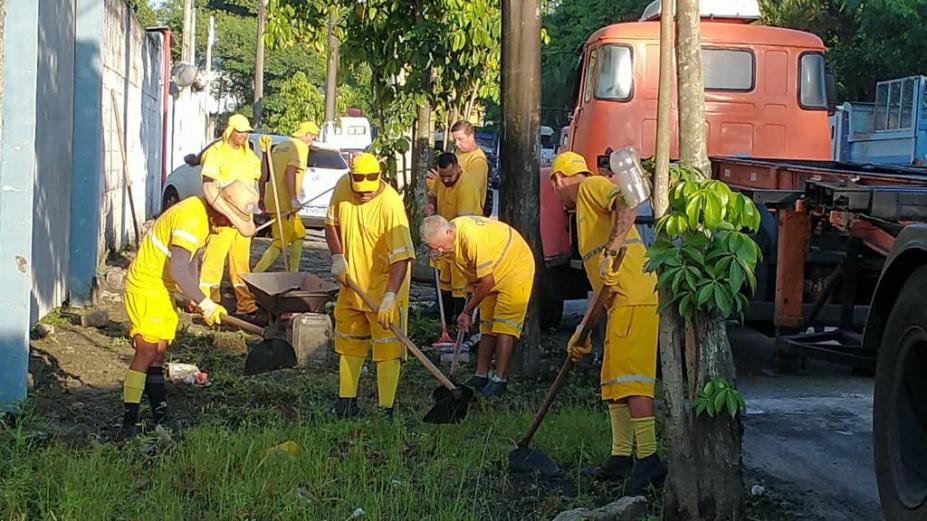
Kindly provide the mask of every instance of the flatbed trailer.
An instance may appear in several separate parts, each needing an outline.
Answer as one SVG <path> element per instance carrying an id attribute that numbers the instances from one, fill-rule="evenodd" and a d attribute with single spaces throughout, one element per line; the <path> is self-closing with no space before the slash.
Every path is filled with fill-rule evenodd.
<path id="1" fill-rule="evenodd" d="M 712 175 L 737 190 L 750 196 L 764 216 L 757 237 L 765 258 L 757 267 L 758 286 L 746 318 L 749 323 L 774 325 L 780 359 L 791 362 L 807 357 L 820 358 L 848 365 L 869 372 L 874 366 L 877 352 L 863 346 L 861 334 L 869 311 L 869 304 L 885 259 L 902 229 L 907 225 L 927 222 L 927 169 L 921 168 L 827 161 L 712 157 Z"/>

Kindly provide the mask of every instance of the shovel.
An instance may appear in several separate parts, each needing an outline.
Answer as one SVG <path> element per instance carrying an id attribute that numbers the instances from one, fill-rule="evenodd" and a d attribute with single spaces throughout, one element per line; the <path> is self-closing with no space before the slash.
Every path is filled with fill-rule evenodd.
<path id="1" fill-rule="evenodd" d="M 440 382 L 442 386 L 433 392 L 433 396 L 437 403 L 427 412 L 424 418 L 424 422 L 441 424 L 448 423 L 457 423 L 463 420 L 466 416 L 470 402 L 473 398 L 474 394 L 473 390 L 463 386 L 458 387 L 441 372 L 431 361 L 396 325 L 392 324 L 389 328 L 405 347 L 413 354 L 432 376 Z M 373 303 L 363 290 L 359 288 L 353 280 L 347 279 L 347 284 L 364 302 L 372 311 L 377 312 L 378 306 Z"/>
<path id="2" fill-rule="evenodd" d="M 448 333 L 446 317 L 441 292 L 439 272 L 437 268 L 433 268 L 438 300 L 442 330 L 440 338 L 433 343 L 432 347 L 440 351 L 440 348 L 453 346 L 454 344 Z"/>
<path id="3" fill-rule="evenodd" d="M 553 401 L 565 382 L 568 375 L 574 364 L 572 358 L 568 355 L 564 361 L 554 381 L 525 433 L 515 449 L 509 453 L 508 459 L 510 472 L 537 472 L 546 476 L 557 476 L 562 472 L 558 465 L 548 456 L 539 450 L 530 447 L 530 442 L 546 415 Z M 593 296 L 588 305 L 580 325 L 579 342 L 584 342 L 597 322 L 605 303 L 609 290 L 603 285 Z M 627 248 L 621 247 L 613 263 L 613 269 L 617 270 L 620 266 Z"/>
<path id="4" fill-rule="evenodd" d="M 245 374 L 251 375 L 295 366 L 297 362 L 295 350 L 284 338 L 266 338 L 249 350 L 245 364 Z M 265 329 L 248 322 L 236 318 L 229 315 L 221 315 L 222 323 L 236 327 L 263 337 L 265 333 Z"/>

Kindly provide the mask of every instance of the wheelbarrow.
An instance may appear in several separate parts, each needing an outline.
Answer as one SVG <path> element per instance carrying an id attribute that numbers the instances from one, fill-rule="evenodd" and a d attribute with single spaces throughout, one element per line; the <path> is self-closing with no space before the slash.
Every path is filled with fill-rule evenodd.
<path id="1" fill-rule="evenodd" d="M 339 287 L 310 274 L 286 272 L 267 272 L 242 274 L 242 278 L 248 287 L 258 306 L 264 309 L 269 317 L 268 327 L 263 329 L 264 340 L 250 350 L 246 359 L 245 374 L 255 374 L 293 366 L 297 363 L 295 350 L 286 339 L 285 328 L 280 325 L 285 322 L 283 315 L 293 313 L 319 313 L 324 311 L 325 305 L 335 297 Z"/>

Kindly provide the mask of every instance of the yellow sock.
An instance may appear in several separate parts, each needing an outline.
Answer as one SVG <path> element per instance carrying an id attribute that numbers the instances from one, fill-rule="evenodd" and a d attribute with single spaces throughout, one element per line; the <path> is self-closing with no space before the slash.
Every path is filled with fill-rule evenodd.
<path id="1" fill-rule="evenodd" d="M 128 369 L 124 379 L 123 391 L 124 399 L 124 403 L 135 404 L 140 404 L 143 393 L 147 376 L 146 373 Z"/>
<path id="2" fill-rule="evenodd" d="M 396 392 L 398 385 L 401 365 L 399 359 L 393 359 L 377 362 L 377 374 L 378 390 L 379 406 L 385 408 L 392 408 L 394 404 Z"/>
<path id="3" fill-rule="evenodd" d="M 636 455 L 638 459 L 643 459 L 657 452 L 656 451 L 655 418 L 651 416 L 642 418 L 631 418 L 631 422 L 636 440 Z"/>
<path id="4" fill-rule="evenodd" d="M 346 398 L 356 398 L 357 394 L 360 376 L 364 358 L 347 355 L 341 355 L 339 365 L 339 397 Z"/>
<path id="5" fill-rule="evenodd" d="M 289 255 L 289 267 L 291 272 L 299 272 L 299 265 L 300 263 L 303 245 L 301 240 L 299 240 L 288 246 Z"/>
<path id="6" fill-rule="evenodd" d="M 276 245 L 271 245 L 264 253 L 259 261 L 255 265 L 251 272 L 260 273 L 265 272 L 269 269 L 280 254 L 280 250 Z"/>
<path id="7" fill-rule="evenodd" d="M 612 435 L 612 442 L 611 455 L 616 456 L 631 456 L 633 444 L 631 423 L 632 421 L 627 404 L 610 402 L 608 405 Z"/>

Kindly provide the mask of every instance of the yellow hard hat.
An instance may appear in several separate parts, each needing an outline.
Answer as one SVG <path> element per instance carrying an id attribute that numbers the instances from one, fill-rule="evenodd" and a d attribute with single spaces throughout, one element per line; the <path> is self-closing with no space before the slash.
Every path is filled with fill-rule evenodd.
<path id="1" fill-rule="evenodd" d="M 233 114 L 229 119 L 228 123 L 228 127 L 237 132 L 253 132 L 253 128 L 248 120 L 244 115 L 238 114 Z"/>
<path id="2" fill-rule="evenodd" d="M 379 187 L 379 175 L 381 171 L 380 164 L 377 158 L 372 153 L 361 153 L 356 156 L 352 163 L 351 170 L 352 180 L 351 185 L 354 192 L 375 192 Z M 364 176 L 361 180 L 357 180 L 356 176 Z"/>
<path id="3" fill-rule="evenodd" d="M 552 163 L 551 170 L 551 175 L 559 173 L 567 177 L 573 176 L 579 174 L 585 174 L 592 175 L 592 173 L 588 168 L 585 158 L 576 152 L 568 151 L 557 155 Z"/>
<path id="4" fill-rule="evenodd" d="M 302 137 L 308 134 L 312 134 L 318 136 L 320 132 L 319 127 L 313 122 L 309 121 L 305 121 L 300 123 L 297 128 L 292 134 L 293 137 Z"/>

